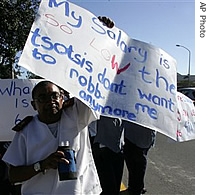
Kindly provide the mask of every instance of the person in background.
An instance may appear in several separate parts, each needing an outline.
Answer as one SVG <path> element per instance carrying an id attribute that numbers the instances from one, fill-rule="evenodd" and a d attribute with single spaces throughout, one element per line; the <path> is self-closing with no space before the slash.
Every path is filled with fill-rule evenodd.
<path id="1" fill-rule="evenodd" d="M 92 122 L 89 126 L 89 131 L 91 140 L 92 148 L 93 155 L 102 189 L 101 195 L 119 195 L 122 177 L 123 173 L 124 161 L 124 157 L 122 152 L 124 143 L 124 129 L 122 125 L 122 120 L 118 118 L 113 118 L 101 116 L 99 120 Z"/>
<path id="2" fill-rule="evenodd" d="M 148 190 L 146 190 L 144 185 L 144 181 L 147 165 L 147 156 L 148 152 L 152 146 L 154 146 L 155 143 L 156 133 L 155 131 L 139 125 L 126 121 L 122 121 L 124 122 L 125 132 L 125 139 L 124 152 L 125 160 L 128 171 L 128 187 L 127 191 L 129 192 L 129 195 L 138 195 L 143 194 Z"/>
<path id="3" fill-rule="evenodd" d="M 70 101 L 70 104 L 64 104 L 64 91 L 59 87 L 53 83 L 45 80 L 38 83 L 32 90 L 32 107 L 37 111 L 37 115 L 29 117 L 26 123 L 23 119 L 24 123 L 16 126 L 16 133 L 12 142 L 5 153 L 3 159 L 9 166 L 9 176 L 10 180 L 13 184 L 22 183 L 21 192 L 23 194 L 75 194 L 100 194 L 101 190 L 99 179 L 92 155 L 87 125 L 92 121 L 98 119 L 97 115 L 88 107 L 76 98 Z M 60 181 L 57 168 L 58 166 L 58 162 L 62 162 L 68 164 L 69 162 L 65 157 L 63 152 L 58 150 L 58 146 L 61 141 L 69 141 L 71 149 L 74 150 L 75 154 L 77 170 L 77 179 L 73 180 Z"/>

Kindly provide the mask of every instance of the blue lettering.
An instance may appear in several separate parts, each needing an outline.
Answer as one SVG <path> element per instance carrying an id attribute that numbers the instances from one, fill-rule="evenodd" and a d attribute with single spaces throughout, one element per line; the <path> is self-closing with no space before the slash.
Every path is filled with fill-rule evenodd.
<path id="1" fill-rule="evenodd" d="M 130 52 L 134 51 L 142 58 L 143 56 L 143 59 L 137 59 L 135 56 L 134 59 L 136 61 L 142 63 L 146 62 L 147 58 L 147 51 L 143 51 L 142 47 L 137 49 L 137 47 L 132 45 L 127 45 L 127 43 L 125 41 L 121 40 L 122 36 L 122 32 L 119 30 L 118 34 L 116 34 L 112 31 L 110 29 L 106 30 L 101 26 L 103 24 L 97 19 L 99 18 L 93 17 L 92 19 L 93 23 L 93 24 L 97 25 L 93 27 L 94 26 L 90 27 L 96 32 L 102 35 L 106 35 L 111 39 L 115 41 L 117 46 L 120 47 L 121 51 L 125 53 L 132 53 Z"/>
<path id="2" fill-rule="evenodd" d="M 134 56 L 134 60 L 135 60 L 140 63 L 142 63 L 146 62 L 147 58 L 147 53 L 149 52 L 145 51 L 143 52 L 145 53 L 140 52 L 144 50 L 142 48 L 138 48 L 138 53 L 140 57 L 144 57 L 142 58 L 144 59 L 140 60 L 135 57 Z"/>
<path id="3" fill-rule="evenodd" d="M 132 50 L 137 51 L 137 47 L 135 46 L 130 46 L 129 45 L 128 50 L 131 54 Z"/>
<path id="4" fill-rule="evenodd" d="M 83 90 L 82 89 L 79 93 L 80 98 L 81 98 L 89 103 L 89 104 L 92 108 L 94 110 L 99 112 L 103 114 L 106 114 L 118 117 L 122 117 L 132 121 L 136 121 L 136 115 L 133 113 L 128 112 L 130 111 L 119 109 L 121 108 L 116 108 L 114 109 L 110 106 L 104 106 L 104 107 L 101 105 L 97 103 L 96 104 L 96 100 L 92 98 L 92 96 L 88 94 Z"/>
<path id="5" fill-rule="evenodd" d="M 53 44 L 51 39 L 49 37 L 45 36 L 41 37 L 41 35 L 39 35 L 39 28 L 38 28 L 34 31 L 32 31 L 32 35 L 31 42 L 35 47 L 41 47 L 44 49 L 49 50 L 53 50 L 57 53 L 61 55 L 62 55 L 66 54 L 69 60 L 73 61 L 74 63 L 78 65 L 82 68 L 84 67 L 86 70 L 86 71 L 90 73 L 93 72 L 92 62 L 88 60 L 80 54 L 74 52 L 72 44 L 67 47 L 63 44 L 61 43 L 57 43 L 57 42 Z M 56 64 L 56 59 L 48 54 L 43 54 L 36 48 L 32 51 L 32 55 L 35 59 L 40 60 L 41 60 L 48 64 Z M 43 44 L 40 44 L 38 43 L 39 39 L 42 43 Z M 85 53 L 84 51 L 84 55 L 87 55 L 86 51 Z"/>
<path id="6" fill-rule="evenodd" d="M 156 69 L 156 74 L 157 72 L 156 77 L 156 87 L 158 87 L 159 89 L 160 84 L 159 86 L 159 81 L 162 80 L 164 81 L 166 87 L 165 88 L 167 92 L 168 90 L 171 94 L 175 95 L 176 93 L 176 88 L 174 84 L 170 84 L 170 86 L 167 80 L 164 76 L 160 76 L 159 73 L 158 69 Z"/>
<path id="7" fill-rule="evenodd" d="M 70 8 L 70 0 L 68 3 L 68 0 L 67 1 L 63 1 L 59 3 L 56 2 L 56 0 L 49 0 L 49 2 L 48 6 L 52 8 L 53 6 L 56 7 L 61 6 L 59 5 L 65 4 L 65 15 L 68 16 L 69 16 Z"/>
<path id="8" fill-rule="evenodd" d="M 15 95 L 17 90 L 19 91 L 19 95 L 21 96 L 23 91 L 20 87 L 17 87 L 15 82 L 14 82 L 13 95 Z"/>
<path id="9" fill-rule="evenodd" d="M 157 118 L 157 110 L 155 108 L 151 108 L 147 105 L 144 105 L 140 103 L 136 103 L 135 106 L 136 111 L 137 109 L 137 115 L 139 113 L 140 107 L 141 109 L 141 110 L 143 113 L 147 111 L 147 112 L 149 116 L 150 118 L 151 116 L 151 118 L 156 120 Z"/>
<path id="10" fill-rule="evenodd" d="M 152 83 L 152 81 L 146 80 L 145 76 L 146 78 L 146 76 L 150 76 L 150 73 L 145 71 L 145 67 L 146 69 L 145 65 L 142 69 L 142 70 L 137 71 L 141 73 L 141 76 L 144 82 L 148 83 Z"/>
<path id="11" fill-rule="evenodd" d="M 51 44 L 51 39 L 48 37 L 45 36 L 41 38 L 43 42 L 49 45 L 50 46 L 46 46 L 42 44 L 41 45 L 44 49 L 48 50 L 52 50 L 54 48 L 52 42 Z"/>
<path id="12" fill-rule="evenodd" d="M 54 50 L 59 54 L 66 54 L 68 50 L 65 46 L 66 45 L 64 45 L 60 43 L 55 43 L 54 46 Z M 59 49 L 60 46 L 61 49 Z M 63 50 L 63 51 L 62 52 L 62 50 Z"/>
<path id="13" fill-rule="evenodd" d="M 96 105 L 95 104 L 93 108 L 96 112 L 97 111 L 103 114 L 107 114 L 113 116 L 122 117 L 132 121 L 136 121 L 136 115 L 133 113 L 128 112 L 130 111 L 119 109 L 121 108 L 116 108 L 114 109 L 110 106 L 104 106 L 97 104 Z"/>
<path id="14" fill-rule="evenodd" d="M 82 58 L 81 54 L 74 54 L 73 47 L 71 44 L 68 49 L 68 58 L 75 63 L 79 65 L 80 65 L 80 66 L 82 69 L 84 65 L 86 65 L 85 68 L 87 71 L 87 72 L 92 73 L 93 71 L 92 64 L 93 66 L 92 62 L 87 60 L 87 62 L 85 58 Z M 87 55 L 86 51 L 84 54 L 85 55 Z M 73 53 L 74 55 L 72 58 Z"/>
<path id="15" fill-rule="evenodd" d="M 99 73 L 98 76 L 98 80 L 102 85 L 103 83 L 103 87 L 107 90 L 110 90 L 111 92 L 118 93 L 121 95 L 126 95 L 125 91 L 124 93 L 123 90 L 126 86 L 124 84 L 124 80 L 120 80 L 122 81 L 118 84 L 116 83 L 111 83 L 108 78 L 104 77 L 106 76 L 106 70 L 107 70 L 105 67 L 103 73 Z"/>
<path id="16" fill-rule="evenodd" d="M 174 84 L 169 84 L 169 83 L 165 77 L 160 75 L 159 71 L 158 70 L 157 68 L 156 71 L 155 84 L 157 88 L 160 88 L 160 83 L 162 80 L 165 85 L 165 90 L 169 92 L 174 95 L 176 95 L 176 88 Z M 145 66 L 137 72 L 140 72 L 140 75 L 143 81 L 146 83 L 152 84 L 153 83 L 152 80 L 154 78 L 151 78 L 151 73 L 150 73 L 146 71 L 146 67 Z"/>
<path id="17" fill-rule="evenodd" d="M 21 100 L 17 98 L 15 100 L 15 108 L 22 107 L 26 108 L 31 104 L 29 104 L 27 99 L 21 99 Z"/>
<path id="18" fill-rule="evenodd" d="M 148 95 L 143 93 L 140 89 L 136 89 L 138 90 L 139 98 L 141 99 L 145 99 L 150 102 L 151 102 L 156 105 L 164 107 L 167 109 L 168 109 L 172 112 L 174 112 L 173 106 L 175 105 L 172 100 L 171 98 L 168 100 L 165 98 L 164 97 L 160 98 L 160 97 L 156 95 L 152 95 L 150 92 Z"/>
<path id="19" fill-rule="evenodd" d="M 19 115 L 21 114 L 17 114 L 15 118 L 15 123 L 14 121 L 15 125 L 19 123 L 22 119 L 19 118 Z"/>
<path id="20" fill-rule="evenodd" d="M 93 30 L 100 34 L 106 34 L 106 32 L 102 26 L 101 25 L 102 23 L 97 19 L 99 18 L 93 17 L 92 20 L 94 24 L 98 27 L 97 29 L 93 27 L 91 27 Z M 98 22 L 100 23 L 97 23 Z"/>
<path id="21" fill-rule="evenodd" d="M 137 89 L 139 93 L 139 97 L 140 99 L 144 99 L 144 98 L 149 101 L 151 101 L 152 94 L 150 92 L 149 95 L 144 94 L 140 89 Z"/>
<path id="22" fill-rule="evenodd" d="M 69 0 L 63 1 L 59 3 L 56 2 L 56 0 L 49 0 L 49 2 L 48 6 L 52 8 L 54 5 L 54 7 L 58 7 L 63 4 L 65 4 L 65 16 L 70 17 L 70 4 L 71 2 Z M 81 27 L 82 23 L 82 17 L 80 16 L 76 17 L 75 15 L 75 11 L 72 11 L 71 13 L 71 17 L 78 23 L 74 24 L 73 24 L 69 22 L 66 23 L 70 25 L 70 26 L 78 28 Z"/>
<path id="23" fill-rule="evenodd" d="M 119 34 L 117 40 L 117 46 L 119 46 L 121 39 L 121 31 L 119 29 Z"/>
<path id="24" fill-rule="evenodd" d="M 73 48 L 73 46 L 71 44 L 68 49 L 68 58 L 72 61 L 74 61 L 77 65 L 78 63 L 77 61 L 76 63 L 72 57 L 72 53 L 74 53 Z"/>
<path id="25" fill-rule="evenodd" d="M 175 110 L 173 108 L 174 104 L 175 105 L 172 100 L 171 97 L 168 101 L 167 99 L 168 104 L 165 105 L 169 105 L 166 107 L 170 109 L 170 111 L 174 112 Z"/>
<path id="26" fill-rule="evenodd" d="M 83 67 L 84 61 L 83 64 L 80 60 L 81 56 L 80 54 L 75 54 L 74 56 L 76 60 L 73 59 L 74 62 L 82 67 Z"/>
<path id="27" fill-rule="evenodd" d="M 82 90 L 79 92 L 79 96 L 83 99 L 86 100 L 86 92 Z"/>
<path id="28" fill-rule="evenodd" d="M 156 69 L 156 74 L 157 72 L 156 77 L 156 87 L 160 88 L 159 87 L 159 83 L 161 79 L 163 80 L 166 86 L 165 90 L 166 89 L 167 92 L 169 87 L 167 86 L 169 86 L 168 82 L 164 76 L 160 76 L 159 73 L 158 69 Z"/>
<path id="29" fill-rule="evenodd" d="M 70 68 L 70 78 L 73 78 L 73 73 L 76 73 L 74 74 L 78 79 L 79 84 L 83 87 L 87 86 L 87 91 L 92 94 L 94 94 L 94 96 L 98 99 L 104 99 L 104 97 L 102 95 L 100 90 L 99 89 L 99 83 L 96 83 L 95 86 L 92 82 L 92 76 L 90 76 L 88 80 L 85 76 L 79 75 L 78 71 L 72 68 L 71 70 Z"/>
<path id="30" fill-rule="evenodd" d="M 76 12 L 72 11 L 71 15 L 73 18 L 74 19 L 79 22 L 76 24 L 72 24 L 69 22 L 66 23 L 73 27 L 78 28 L 80 28 L 82 24 L 82 17 L 80 16 L 77 18 L 76 19 L 75 13 Z"/>
<path id="31" fill-rule="evenodd" d="M 110 30 L 107 30 L 107 33 L 110 38 L 115 40 L 116 38 L 116 37 L 115 33 Z"/>
<path id="32" fill-rule="evenodd" d="M 22 100 L 23 107 L 27 108 L 29 105 L 28 101 L 25 99 Z"/>
<path id="33" fill-rule="evenodd" d="M 85 76 L 79 76 L 78 79 L 80 85 L 82 86 L 86 86 L 87 84 L 87 80 Z"/>
<path id="34" fill-rule="evenodd" d="M 86 69 L 89 73 L 92 73 L 93 71 L 92 64 L 93 66 L 92 62 L 88 61 L 85 62 L 87 66 Z"/>
<path id="35" fill-rule="evenodd" d="M 77 74 L 74 76 L 76 77 L 80 76 L 79 75 L 78 71 L 75 69 L 70 69 L 70 72 L 69 77 L 72 78 L 73 78 L 73 73 Z"/>
<path id="36" fill-rule="evenodd" d="M 121 52 L 122 50 L 125 54 L 126 53 L 128 49 L 127 44 L 123 41 L 122 40 L 120 44 Z"/>
<path id="37" fill-rule="evenodd" d="M 56 59 L 51 56 L 47 54 L 43 54 L 39 52 L 37 48 L 36 48 L 32 51 L 32 55 L 35 59 L 40 60 L 40 59 L 46 63 L 49 64 L 56 64 Z"/>
<path id="38" fill-rule="evenodd" d="M 103 73 L 99 73 L 98 76 L 98 81 L 103 84 L 105 89 L 109 90 L 110 86 L 110 81 L 106 78 L 105 77 L 106 72 L 106 68 L 104 68 L 104 72 Z M 107 84 L 109 86 L 106 86 L 106 82 Z"/>
<path id="39" fill-rule="evenodd" d="M 162 65 L 167 69 L 171 68 L 170 67 L 170 64 L 169 66 L 168 61 L 169 60 L 165 59 L 162 58 L 163 54 L 161 54 L 160 59 L 160 65 Z"/>
<path id="40" fill-rule="evenodd" d="M 30 88 L 26 86 L 25 88 L 24 86 L 22 90 L 23 94 L 30 94 Z"/>
<path id="41" fill-rule="evenodd" d="M 19 107 L 18 106 L 18 98 L 16 98 L 15 103 L 15 108 Z"/>
<path id="42" fill-rule="evenodd" d="M 116 108 L 113 113 L 114 113 L 115 116 L 121 116 L 122 114 L 122 110 L 117 108 Z"/>
<path id="43" fill-rule="evenodd" d="M 36 43 L 36 39 L 39 37 L 41 37 L 41 35 L 39 33 L 39 27 L 38 29 L 37 27 L 35 31 L 31 31 L 32 33 L 31 42 L 35 47 L 39 47 L 40 45 Z"/>
<path id="44" fill-rule="evenodd" d="M 169 92 L 174 95 L 176 95 L 177 90 L 176 92 L 176 86 L 173 84 L 172 83 L 169 87 Z"/>
<path id="45" fill-rule="evenodd" d="M 4 89 L 0 88 L 0 95 L 17 96 L 19 93 L 19 96 L 26 95 L 30 94 L 30 88 L 27 86 L 26 86 L 22 88 L 18 86 L 15 85 L 17 85 L 15 81 L 11 81 L 10 84 L 10 86 L 9 86 Z"/>

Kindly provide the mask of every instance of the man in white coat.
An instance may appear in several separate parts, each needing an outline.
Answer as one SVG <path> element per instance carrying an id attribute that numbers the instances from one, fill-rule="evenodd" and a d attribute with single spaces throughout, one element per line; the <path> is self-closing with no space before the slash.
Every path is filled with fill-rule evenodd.
<path id="1" fill-rule="evenodd" d="M 87 125 L 94 120 L 98 119 L 97 115 L 83 103 L 76 99 L 74 100 L 73 105 L 66 108 L 63 107 L 64 99 L 64 91 L 50 81 L 40 81 L 34 88 L 32 92 L 32 97 L 33 101 L 31 103 L 34 109 L 37 110 L 38 114 L 32 117 L 20 128 L 18 130 L 15 135 L 13 140 L 3 157 L 4 161 L 9 164 L 9 176 L 12 183 L 22 183 L 21 193 L 24 195 L 37 194 L 72 194 L 70 195 L 77 194 L 100 194 L 101 188 L 95 165 L 93 160 L 89 138 Z M 63 152 L 58 150 L 58 146 L 61 141 L 69 141 L 71 149 L 75 152 L 77 175 L 77 179 L 73 180 L 60 181 L 57 166 L 58 168 L 58 162 L 69 163 Z"/>

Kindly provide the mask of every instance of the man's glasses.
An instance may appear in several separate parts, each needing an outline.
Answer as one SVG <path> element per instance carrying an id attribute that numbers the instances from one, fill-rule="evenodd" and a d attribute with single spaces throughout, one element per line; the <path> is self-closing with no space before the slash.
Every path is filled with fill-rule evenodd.
<path id="1" fill-rule="evenodd" d="M 64 96 L 64 94 L 56 92 L 54 92 L 49 95 L 41 95 L 36 98 L 34 98 L 34 100 L 39 102 L 40 103 L 45 103 L 49 101 L 53 100 L 57 101 L 58 100 Z"/>

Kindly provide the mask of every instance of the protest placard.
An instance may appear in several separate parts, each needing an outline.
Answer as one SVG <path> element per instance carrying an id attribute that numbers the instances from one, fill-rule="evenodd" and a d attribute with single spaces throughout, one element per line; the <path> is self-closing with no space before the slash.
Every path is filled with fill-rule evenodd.
<path id="1" fill-rule="evenodd" d="M 0 124 L 0 141 L 11 141 L 13 137 L 15 132 L 11 130 L 13 126 L 14 126 L 24 118 L 29 115 L 33 115 L 36 113 L 33 109 L 31 105 L 31 91 L 33 87 L 36 83 L 40 81 L 41 80 L 36 80 L 12 79 L 0 79 L 0 106 L 1 110 L 0 115 L 1 119 Z"/>
<path id="2" fill-rule="evenodd" d="M 150 44 L 140 41 L 132 39 L 124 32 L 116 27 L 109 29 L 100 22 L 95 15 L 84 9 L 68 1 L 56 0 L 45 0 L 41 2 L 37 18 L 33 24 L 22 54 L 20 58 L 19 65 L 27 69 L 35 74 L 52 81 L 63 88 L 82 101 L 94 110 L 103 115 L 107 115 L 111 117 L 118 117 L 151 128 L 164 134 L 176 140 L 177 125 L 176 80 L 176 60 L 163 50 Z"/>
<path id="3" fill-rule="evenodd" d="M 181 142 L 190 140 L 195 139 L 195 107 L 192 100 L 183 94 L 179 92 L 177 92 L 177 118 L 178 122 L 177 127 L 177 141 Z"/>

